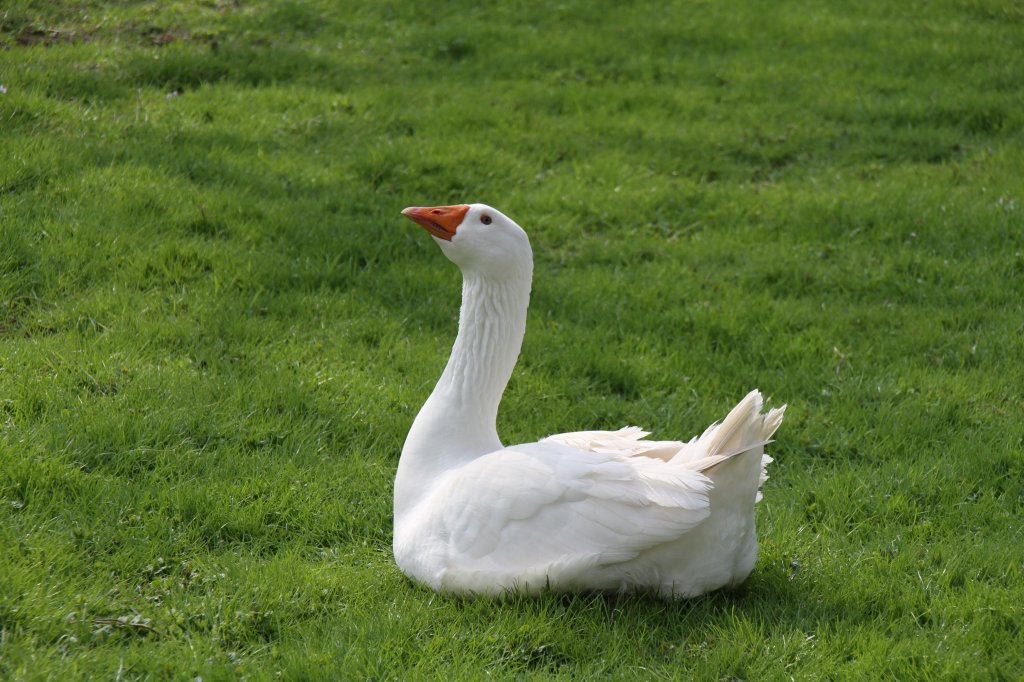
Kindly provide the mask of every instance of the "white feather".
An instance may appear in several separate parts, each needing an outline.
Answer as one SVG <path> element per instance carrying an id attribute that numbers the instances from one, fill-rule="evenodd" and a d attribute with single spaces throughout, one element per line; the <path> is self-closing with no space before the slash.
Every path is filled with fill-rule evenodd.
<path id="1" fill-rule="evenodd" d="M 651 590 L 668 597 L 690 596 L 742 581 L 752 569 L 757 551 L 753 508 L 771 460 L 762 450 L 782 420 L 783 408 L 761 413 L 761 394 L 753 390 L 721 421 L 689 441 L 649 441 L 647 432 L 633 425 L 614 431 L 585 431 L 552 435 L 538 442 L 502 448 L 494 427 L 499 400 L 513 368 L 524 333 L 532 266 L 530 243 L 519 226 L 494 209 L 478 204 L 467 207 L 444 207 L 447 213 L 465 213 L 452 239 L 437 238 L 444 252 L 464 270 L 463 303 L 458 337 L 444 373 L 409 431 L 396 478 L 394 550 L 399 567 L 412 577 L 432 587 L 463 593 L 499 594 L 507 590 Z M 407 216 L 433 209 L 406 209 Z M 447 234 L 429 225 L 434 234 Z"/>

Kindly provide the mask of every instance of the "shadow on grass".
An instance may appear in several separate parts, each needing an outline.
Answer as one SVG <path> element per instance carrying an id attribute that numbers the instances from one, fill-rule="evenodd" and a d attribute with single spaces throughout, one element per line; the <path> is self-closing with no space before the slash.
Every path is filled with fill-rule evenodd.
<path id="1" fill-rule="evenodd" d="M 844 601 L 839 590 L 816 583 L 781 562 L 761 564 L 745 584 L 734 590 L 721 590 L 698 598 L 668 601 L 650 594 L 544 593 L 538 596 L 509 595 L 499 599 L 463 597 L 452 595 L 437 596 L 407 581 L 411 599 L 423 605 L 441 600 L 460 623 L 459 628 L 476 631 L 474 655 L 494 670 L 563 674 L 572 669 L 594 671 L 595 664 L 600 669 L 599 653 L 627 649 L 656 670 L 659 666 L 686 667 L 710 656 L 720 658 L 741 655 L 756 643 L 803 641 L 815 635 L 855 628 L 873 615 L 857 604 Z"/>
<path id="2" fill-rule="evenodd" d="M 546 610 L 554 604 L 567 610 L 591 610 L 598 604 L 607 616 L 608 624 L 642 622 L 651 627 L 668 631 L 713 626 L 742 617 L 772 629 L 811 631 L 825 623 L 850 620 L 849 614 L 858 612 L 854 605 L 821 599 L 820 595 L 835 593 L 830 588 L 813 584 L 806 575 L 797 580 L 791 569 L 774 562 L 767 565 L 759 566 L 748 580 L 734 589 L 722 589 L 696 598 L 672 600 L 663 599 L 652 593 L 595 593 L 567 594 L 547 593 L 535 598 L 512 596 L 503 602 L 511 607 L 525 612 Z"/>

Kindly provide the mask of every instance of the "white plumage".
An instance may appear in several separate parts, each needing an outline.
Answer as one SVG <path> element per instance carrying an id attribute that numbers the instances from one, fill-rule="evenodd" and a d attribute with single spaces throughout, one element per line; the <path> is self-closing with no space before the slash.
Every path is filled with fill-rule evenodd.
<path id="1" fill-rule="evenodd" d="M 444 373 L 412 425 L 402 453 L 395 482 L 394 552 L 399 567 L 409 576 L 437 590 L 495 595 L 511 590 L 533 593 L 543 590 L 650 590 L 666 597 L 689 597 L 742 582 L 752 570 L 757 553 L 753 508 L 770 459 L 762 449 L 782 420 L 784 407 L 763 413 L 759 392 L 750 392 L 723 420 L 689 442 L 645 440 L 648 433 L 637 427 L 558 434 L 533 443 L 502 447 L 495 428 L 498 405 L 521 348 L 532 275 L 532 251 L 524 230 L 492 207 L 476 204 L 407 209 L 402 213 L 425 227 L 463 272 L 463 302 L 458 335 Z"/>

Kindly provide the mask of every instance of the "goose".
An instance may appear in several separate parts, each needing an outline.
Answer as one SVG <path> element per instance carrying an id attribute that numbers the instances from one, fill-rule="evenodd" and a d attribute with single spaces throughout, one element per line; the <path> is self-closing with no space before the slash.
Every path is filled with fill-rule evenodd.
<path id="1" fill-rule="evenodd" d="M 552 435 L 535 442 L 504 447 L 495 429 L 499 403 L 517 361 L 525 331 L 533 268 L 532 249 L 525 230 L 498 210 L 478 203 L 403 209 L 402 214 L 427 230 L 444 253 L 463 272 L 462 299 L 457 336 L 441 377 L 411 425 L 400 456 L 394 484 L 393 553 L 399 569 L 415 581 L 445 594 L 494 596 L 556 592 L 646 592 L 668 599 L 687 598 L 739 584 L 751 573 L 756 560 L 755 507 L 770 459 L 763 449 L 782 420 L 785 406 L 762 413 L 762 395 L 754 389 L 722 420 L 688 442 L 646 440 L 649 433 L 631 425 L 616 431 L 585 431 Z"/>

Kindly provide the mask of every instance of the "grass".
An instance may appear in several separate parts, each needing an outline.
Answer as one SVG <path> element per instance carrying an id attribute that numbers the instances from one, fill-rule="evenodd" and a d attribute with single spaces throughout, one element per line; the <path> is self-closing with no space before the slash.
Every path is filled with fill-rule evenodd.
<path id="1" fill-rule="evenodd" d="M 1019 679 L 1024 669 L 1024 303 L 1024 11 L 1008 0 L 601 3 L 381 3 L 291 2 L 108 3 L 11 0 L 0 15 L 0 417 L 0 677 L 7 679 L 551 679 Z M 642 597 L 553 596 L 496 603 L 436 596 L 405 581 L 390 559 L 391 481 L 406 429 L 439 374 L 455 331 L 459 276 L 423 233 L 397 216 L 405 205 L 484 201 L 504 210 L 530 231 L 538 259 L 528 335 L 499 420 L 505 441 L 532 440 L 551 432 L 639 423 L 664 438 L 695 434 L 755 385 L 789 406 L 759 513 L 762 558 L 743 589 L 670 605 Z"/>

